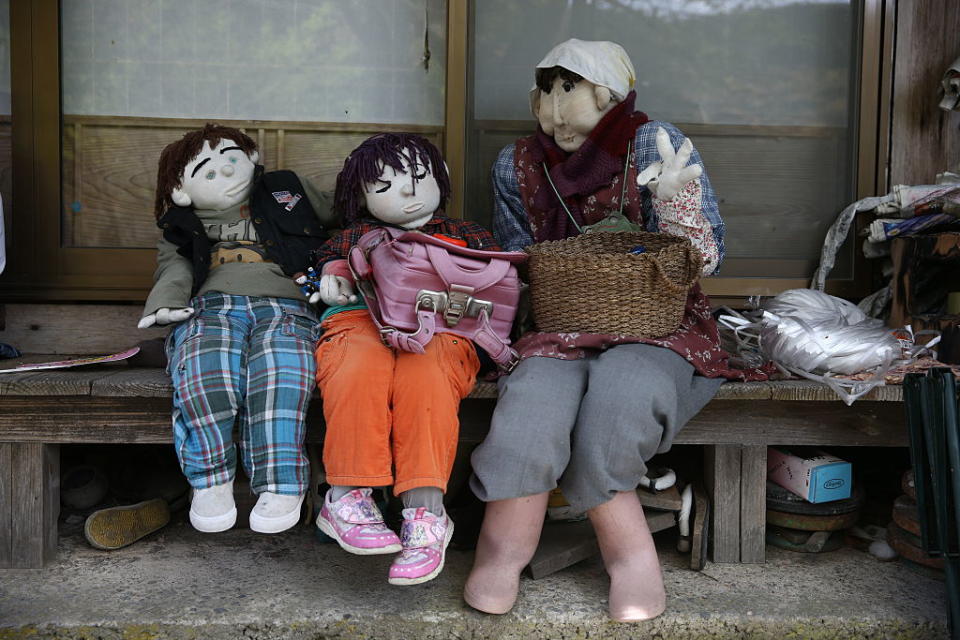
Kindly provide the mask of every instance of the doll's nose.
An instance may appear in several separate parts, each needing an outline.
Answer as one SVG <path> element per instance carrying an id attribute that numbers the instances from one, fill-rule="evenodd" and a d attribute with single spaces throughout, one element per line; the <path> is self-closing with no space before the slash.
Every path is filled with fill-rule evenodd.
<path id="1" fill-rule="evenodd" d="M 233 165 L 229 164 L 224 164 L 220 170 L 225 177 L 229 177 L 233 175 L 235 171 Z"/>
<path id="2" fill-rule="evenodd" d="M 412 180 L 408 181 L 401 185 L 400 193 L 405 196 L 409 196 L 414 193 L 413 182 Z"/>
<path id="3" fill-rule="evenodd" d="M 561 126 L 564 124 L 564 120 L 561 111 L 560 97 L 557 91 L 553 91 L 551 96 L 553 105 L 552 114 L 553 124 L 556 126 Z"/>

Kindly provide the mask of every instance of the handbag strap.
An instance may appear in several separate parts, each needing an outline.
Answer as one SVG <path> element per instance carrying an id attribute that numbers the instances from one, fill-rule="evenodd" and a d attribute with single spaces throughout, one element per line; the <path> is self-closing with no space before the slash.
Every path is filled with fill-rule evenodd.
<path id="1" fill-rule="evenodd" d="M 475 343 L 485 350 L 490 357 L 508 374 L 520 361 L 519 354 L 493 330 L 485 308 L 479 312 L 479 328 L 471 338 Z"/>
<path id="2" fill-rule="evenodd" d="M 502 280 L 507 274 L 512 265 L 508 261 L 491 257 L 487 264 L 477 269 L 470 269 L 464 268 L 457 264 L 446 249 L 432 244 L 422 244 L 426 249 L 428 257 L 436 272 L 448 289 L 453 284 L 471 287 L 475 292 L 482 291 Z"/>

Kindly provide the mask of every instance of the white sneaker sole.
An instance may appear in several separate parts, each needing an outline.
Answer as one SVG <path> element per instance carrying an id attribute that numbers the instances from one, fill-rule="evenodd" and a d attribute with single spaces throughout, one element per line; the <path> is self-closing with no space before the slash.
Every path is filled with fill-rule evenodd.
<path id="1" fill-rule="evenodd" d="M 445 563 L 446 550 L 452 538 L 452 534 L 454 529 L 454 522 L 448 517 L 449 526 L 447 528 L 444 541 L 443 552 L 440 563 L 431 573 L 417 578 L 403 578 L 399 577 L 387 578 L 390 584 L 401 586 L 406 586 L 420 584 L 432 580 L 440 574 L 444 567 Z"/>
<path id="2" fill-rule="evenodd" d="M 362 548 L 351 545 L 343 540 L 339 535 L 334 527 L 325 519 L 322 516 L 318 515 L 316 522 L 317 527 L 325 534 L 337 542 L 341 548 L 350 553 L 357 555 L 382 555 L 396 553 L 402 551 L 402 544 L 397 544 L 375 548 Z"/>
<path id="3" fill-rule="evenodd" d="M 291 528 L 299 522 L 301 514 L 302 505 L 305 495 L 301 495 L 296 507 L 289 512 L 280 516 L 270 517 L 265 517 L 258 515 L 253 509 L 249 516 L 249 527 L 254 532 L 271 534 L 285 531 Z"/>
<path id="4" fill-rule="evenodd" d="M 197 514 L 191 510 L 189 515 L 190 523 L 196 530 L 206 533 L 215 533 L 225 531 L 231 528 L 235 525 L 237 517 L 237 510 L 234 506 L 229 512 L 218 516 L 202 516 Z"/>

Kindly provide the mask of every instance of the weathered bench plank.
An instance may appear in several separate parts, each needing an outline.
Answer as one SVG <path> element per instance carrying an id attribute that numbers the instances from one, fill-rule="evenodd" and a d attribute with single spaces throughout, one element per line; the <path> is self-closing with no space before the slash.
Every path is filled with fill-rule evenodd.
<path id="1" fill-rule="evenodd" d="M 907 434 L 899 406 L 886 403 L 856 403 L 849 408 L 840 403 L 767 402 L 714 400 L 690 421 L 674 440 L 676 444 L 755 446 L 782 445 L 908 447 Z M 83 396 L 6 396 L 0 404 L 0 441 L 77 443 L 172 443 L 169 396 L 143 398 Z M 488 427 L 492 403 L 487 399 L 466 400 L 461 408 L 461 439 L 470 442 L 481 442 Z M 323 420 L 320 402 L 310 404 L 307 441 L 317 442 L 322 439 Z"/>
<path id="2" fill-rule="evenodd" d="M 89 366 L 73 369 L 0 374 L 0 395 L 86 395 L 116 397 L 169 397 L 172 392 L 171 381 L 163 369 L 130 367 L 122 363 Z M 804 380 L 786 380 L 782 381 L 725 383 L 720 388 L 714 400 L 770 400 L 812 402 L 840 402 L 834 392 L 826 385 Z M 875 388 L 851 406 L 866 402 L 902 402 L 902 386 L 889 385 Z M 477 383 L 469 398 L 496 398 L 496 383 L 482 381 Z M 22 360 L 0 361 L 0 369 L 11 368 Z"/>

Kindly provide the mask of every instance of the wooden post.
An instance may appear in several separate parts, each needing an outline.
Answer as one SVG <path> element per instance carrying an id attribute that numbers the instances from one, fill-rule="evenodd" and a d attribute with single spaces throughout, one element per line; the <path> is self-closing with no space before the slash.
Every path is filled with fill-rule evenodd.
<path id="1" fill-rule="evenodd" d="M 762 445 L 759 446 L 744 446 L 741 451 L 740 496 L 740 563 L 763 563 L 765 559 L 765 549 L 766 481 L 767 471 L 766 467 L 767 447 Z"/>
<path id="2" fill-rule="evenodd" d="M 712 504 L 712 516 L 710 526 L 713 562 L 736 563 L 740 561 L 741 449 L 741 445 L 708 445 L 705 449 L 705 481 Z"/>
<path id="3" fill-rule="evenodd" d="M 56 558 L 57 544 L 57 524 L 59 513 L 59 446 L 41 443 L 14 443 L 0 442 L 0 568 L 40 568 Z"/>
<path id="4" fill-rule="evenodd" d="M 896 15 L 896 56 L 893 83 L 893 110 L 889 163 L 891 184 L 932 184 L 937 173 L 946 170 L 956 170 L 957 158 L 960 152 L 960 113 L 941 110 L 938 105 L 938 88 L 948 65 L 958 57 L 957 33 L 960 28 L 960 4 L 953 0 L 899 0 Z"/>

